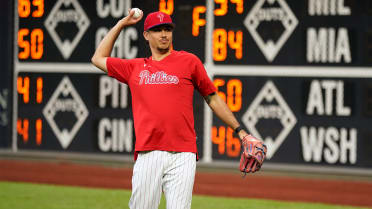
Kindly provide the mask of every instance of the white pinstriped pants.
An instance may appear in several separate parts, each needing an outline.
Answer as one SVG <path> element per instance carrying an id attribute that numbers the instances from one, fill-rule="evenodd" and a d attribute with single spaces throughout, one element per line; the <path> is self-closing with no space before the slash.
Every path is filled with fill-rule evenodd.
<path id="1" fill-rule="evenodd" d="M 194 183 L 196 164 L 196 153 L 184 152 L 151 151 L 148 152 L 140 152 L 133 168 L 132 187 L 132 195 L 130 199 L 129 206 L 132 209 L 157 209 L 160 202 L 162 192 L 164 193 L 166 201 L 166 209 L 191 209 L 192 193 Z"/>

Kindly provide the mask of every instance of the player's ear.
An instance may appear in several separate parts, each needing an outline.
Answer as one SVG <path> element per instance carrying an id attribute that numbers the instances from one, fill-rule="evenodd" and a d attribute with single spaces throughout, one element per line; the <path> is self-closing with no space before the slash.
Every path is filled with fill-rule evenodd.
<path id="1" fill-rule="evenodd" d="M 149 37 L 149 32 L 148 31 L 144 31 L 143 34 L 144 37 L 147 42 L 149 39 L 148 35 Z"/>

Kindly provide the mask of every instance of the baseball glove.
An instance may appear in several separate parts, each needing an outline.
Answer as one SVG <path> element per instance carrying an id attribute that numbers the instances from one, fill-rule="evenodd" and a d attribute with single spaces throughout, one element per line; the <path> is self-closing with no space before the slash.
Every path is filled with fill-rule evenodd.
<path id="1" fill-rule="evenodd" d="M 240 171 L 244 173 L 244 175 L 251 172 L 253 173 L 259 170 L 261 167 L 266 156 L 267 150 L 267 148 L 265 144 L 251 135 L 246 135 L 242 140 L 243 151 L 241 155 L 240 164 Z"/>

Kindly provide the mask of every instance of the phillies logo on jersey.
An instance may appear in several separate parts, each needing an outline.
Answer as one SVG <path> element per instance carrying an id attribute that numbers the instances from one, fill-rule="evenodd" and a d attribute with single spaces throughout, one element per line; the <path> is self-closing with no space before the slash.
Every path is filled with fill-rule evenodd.
<path id="1" fill-rule="evenodd" d="M 148 70 L 144 70 L 139 73 L 140 80 L 139 85 L 146 84 L 178 84 L 179 82 L 179 81 L 178 77 L 173 75 L 169 75 L 163 71 L 159 71 L 151 74 Z"/>
<path id="2" fill-rule="evenodd" d="M 160 22 L 163 22 L 164 16 L 164 15 L 160 13 L 156 16 L 159 18 Z"/>

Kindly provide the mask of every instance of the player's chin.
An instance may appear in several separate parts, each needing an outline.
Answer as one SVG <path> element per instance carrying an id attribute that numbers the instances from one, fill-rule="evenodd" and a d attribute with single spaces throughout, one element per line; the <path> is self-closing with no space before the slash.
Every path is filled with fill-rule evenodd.
<path id="1" fill-rule="evenodd" d="M 159 51 L 169 51 L 170 49 L 170 44 L 166 44 L 168 45 L 159 45 L 158 48 Z"/>
<path id="2" fill-rule="evenodd" d="M 170 42 L 164 42 L 160 44 L 159 43 L 159 47 L 164 48 L 170 48 Z"/>

